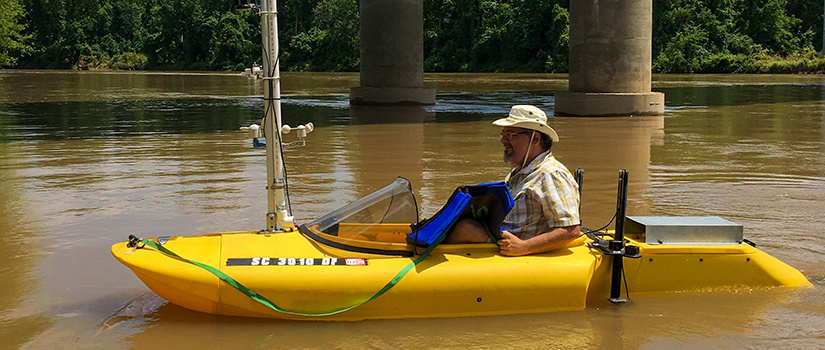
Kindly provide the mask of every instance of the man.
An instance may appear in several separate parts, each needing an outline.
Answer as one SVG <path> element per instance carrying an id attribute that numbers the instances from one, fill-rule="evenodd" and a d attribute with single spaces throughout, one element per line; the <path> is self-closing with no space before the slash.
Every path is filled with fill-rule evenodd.
<path id="1" fill-rule="evenodd" d="M 578 186 L 573 177 L 563 164 L 557 161 L 550 151 L 553 142 L 559 142 L 558 134 L 547 124 L 547 117 L 541 109 L 528 105 L 517 105 L 512 107 L 508 117 L 496 120 L 493 125 L 503 127 L 500 140 L 504 147 L 504 161 L 514 166 L 505 179 L 514 200 L 514 205 L 502 224 L 501 238 L 498 242 L 503 256 L 518 256 L 546 252 L 565 247 L 569 243 L 580 236 L 579 196 Z M 477 243 L 486 242 L 488 237 L 482 226 L 474 220 L 466 219 L 459 222 L 444 243 Z"/>

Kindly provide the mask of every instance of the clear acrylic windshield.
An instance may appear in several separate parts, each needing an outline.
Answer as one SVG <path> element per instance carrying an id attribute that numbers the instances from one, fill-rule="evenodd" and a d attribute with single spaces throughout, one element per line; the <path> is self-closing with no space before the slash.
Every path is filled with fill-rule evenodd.
<path id="1" fill-rule="evenodd" d="M 406 235 L 410 233 L 410 224 L 418 222 L 418 207 L 409 180 L 399 176 L 394 182 L 383 188 L 301 227 L 301 231 L 320 242 L 343 249 L 375 253 L 398 254 L 390 252 L 376 252 L 384 250 L 392 251 L 401 250 L 407 250 L 406 243 Z"/>

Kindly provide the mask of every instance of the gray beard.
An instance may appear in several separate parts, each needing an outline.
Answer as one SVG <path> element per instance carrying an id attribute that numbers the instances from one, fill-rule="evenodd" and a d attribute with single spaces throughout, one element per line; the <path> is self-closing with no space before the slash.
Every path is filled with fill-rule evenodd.
<path id="1" fill-rule="evenodd" d="M 513 157 L 512 153 L 508 153 L 505 151 L 503 156 L 503 160 L 505 164 L 511 165 L 511 160 L 512 162 Z"/>

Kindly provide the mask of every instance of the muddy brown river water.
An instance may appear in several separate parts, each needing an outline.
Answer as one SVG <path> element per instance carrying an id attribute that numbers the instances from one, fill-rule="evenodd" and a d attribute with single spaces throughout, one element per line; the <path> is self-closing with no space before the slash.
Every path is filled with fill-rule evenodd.
<path id="1" fill-rule="evenodd" d="M 143 237 L 196 234 L 264 228 L 265 220 L 265 157 L 237 128 L 261 120 L 260 83 L 234 73 L 0 71 L 0 349 L 206 349 L 302 348 L 307 349 L 519 348 L 652 349 L 825 348 L 825 145 L 825 75 L 731 75 L 654 76 L 654 90 L 665 92 L 667 109 L 664 117 L 600 118 L 550 118 L 561 139 L 552 152 L 571 169 L 584 168 L 583 222 L 593 228 L 607 224 L 615 208 L 618 169 L 630 172 L 628 215 L 716 215 L 744 225 L 745 235 L 760 248 L 801 270 L 815 286 L 807 289 L 734 290 L 640 296 L 623 305 L 597 304 L 575 312 L 462 318 L 343 322 L 289 322 L 214 316 L 186 310 L 159 299 L 109 253 L 109 246 L 134 234 Z M 505 114 L 512 104 L 531 103 L 553 113 L 553 90 L 567 90 L 566 75 L 539 74 L 426 74 L 425 83 L 437 90 L 437 104 L 427 108 L 349 109 L 347 88 L 358 85 L 358 74 L 284 73 L 282 82 L 284 123 L 295 125 L 311 121 L 317 126 L 304 147 L 285 151 L 293 211 L 298 223 L 305 223 L 404 176 L 411 180 L 423 217 L 434 213 L 457 185 L 500 180 L 507 171 L 493 120 Z"/>

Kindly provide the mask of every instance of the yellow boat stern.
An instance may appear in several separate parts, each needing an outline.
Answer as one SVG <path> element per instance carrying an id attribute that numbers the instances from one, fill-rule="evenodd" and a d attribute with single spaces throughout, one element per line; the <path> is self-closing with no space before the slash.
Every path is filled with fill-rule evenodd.
<path id="1" fill-rule="evenodd" d="M 788 287 L 792 288 L 813 286 L 800 271 L 776 258 L 748 244 L 710 245 L 683 245 L 649 244 L 630 239 L 629 244 L 639 247 L 641 257 L 636 259 L 625 258 L 623 264 L 627 288 L 631 295 L 637 293 L 695 292 L 701 291 Z M 590 289 L 590 298 L 600 299 L 609 294 L 610 280 L 611 258 L 604 256 L 598 265 L 596 276 Z M 621 290 L 624 294 L 624 284 Z"/>

